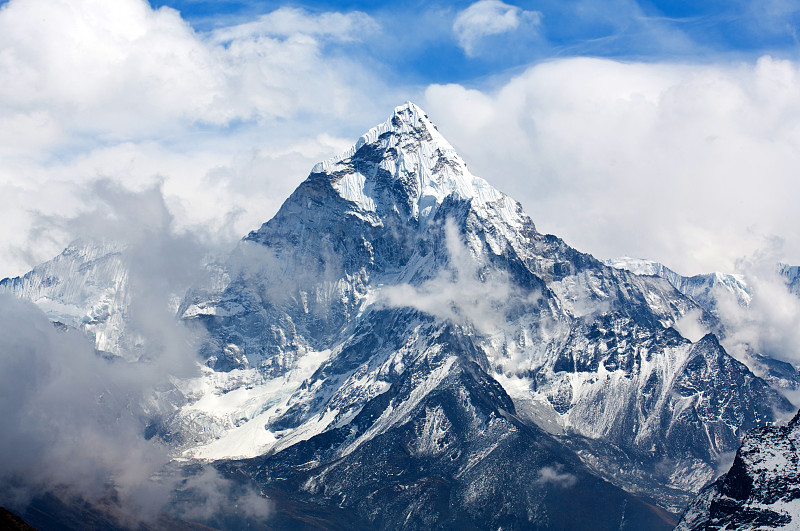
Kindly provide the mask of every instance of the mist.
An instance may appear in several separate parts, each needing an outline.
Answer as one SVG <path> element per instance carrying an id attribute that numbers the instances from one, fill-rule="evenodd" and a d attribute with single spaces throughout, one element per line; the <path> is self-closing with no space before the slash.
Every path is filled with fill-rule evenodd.
<path id="1" fill-rule="evenodd" d="M 381 288 L 376 296 L 377 303 L 390 307 L 410 307 L 445 321 L 474 328 L 479 334 L 491 334 L 504 326 L 507 320 L 507 314 L 514 304 L 536 304 L 542 295 L 537 292 L 524 292 L 514 285 L 504 272 L 490 267 L 480 261 L 463 239 L 454 221 L 448 217 L 443 228 L 447 258 L 446 267 L 440 269 L 435 276 L 417 285 L 403 284 Z"/>
<path id="2" fill-rule="evenodd" d="M 776 239 L 773 244 L 737 262 L 737 272 L 743 275 L 746 280 L 751 296 L 750 304 L 746 307 L 737 304 L 734 297 L 722 295 L 717 298 L 717 310 L 725 330 L 724 347 L 737 357 L 747 358 L 753 351 L 769 357 L 788 362 L 796 366 L 800 366 L 800 297 L 790 291 L 786 278 L 779 273 L 779 264 L 782 242 Z"/>
<path id="3" fill-rule="evenodd" d="M 126 273 L 127 331 L 140 339 L 135 350 L 114 355 L 97 351 L 93 339 L 80 329 L 80 322 L 56 327 L 36 305 L 7 294 L 0 294 L 0 453 L 11 457 L 0 462 L 0 504 L 22 513 L 32 500 L 46 493 L 55 494 L 67 504 L 83 501 L 104 506 L 112 518 L 127 526 L 153 522 L 165 515 L 181 518 L 208 519 L 225 511 L 258 518 L 268 516 L 271 503 L 249 487 L 235 484 L 207 466 L 188 475 L 174 465 L 175 449 L 145 431 L 152 420 L 169 415 L 182 400 L 175 383 L 201 377 L 198 347 L 205 339 L 205 332 L 176 318 L 177 303 L 189 288 L 209 282 L 209 264 L 232 244 L 227 235 L 198 225 L 194 230 L 178 229 L 158 185 L 136 193 L 107 181 L 97 181 L 83 189 L 89 208 L 72 217 L 41 216 L 36 226 L 81 233 L 85 243 L 115 241 Z"/>

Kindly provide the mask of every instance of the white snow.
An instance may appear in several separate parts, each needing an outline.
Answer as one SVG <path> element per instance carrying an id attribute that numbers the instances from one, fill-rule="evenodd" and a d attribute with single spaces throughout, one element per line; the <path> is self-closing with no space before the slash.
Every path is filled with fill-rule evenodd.
<path id="1" fill-rule="evenodd" d="M 464 162 L 418 106 L 410 102 L 396 108 L 391 116 L 386 122 L 371 129 L 357 141 L 353 147 L 342 155 L 317 164 L 311 172 L 320 173 L 343 174 L 332 184 L 342 197 L 356 204 L 363 212 L 375 212 L 377 208 L 373 187 L 375 175 L 363 175 L 357 171 L 350 170 L 348 164 L 361 147 L 367 144 L 377 144 L 382 152 L 394 148 L 397 152 L 396 157 L 384 157 L 379 164 L 379 168 L 412 187 L 410 191 L 415 199 L 412 215 L 423 221 L 431 216 L 446 197 L 452 195 L 462 199 L 472 199 L 473 207 L 486 213 L 490 212 L 512 227 L 518 227 L 521 223 L 515 202 L 491 186 L 484 179 L 471 175 Z M 412 139 L 421 133 L 423 138 L 418 142 Z"/>
<path id="2" fill-rule="evenodd" d="M 219 426 L 218 436 L 212 440 L 185 450 L 183 456 L 211 460 L 253 457 L 267 453 L 286 433 L 269 431 L 265 427 L 269 419 L 285 409 L 291 396 L 318 367 L 330 357 L 330 349 L 317 352 L 308 352 L 298 359 L 294 367 L 281 377 L 272 379 L 264 379 L 256 369 L 236 370 L 226 373 L 216 372 L 205 367 L 201 378 L 179 383 L 179 387 L 192 401 L 181 409 L 180 416 L 187 419 Z M 326 427 L 332 417 L 310 424 L 292 434 L 291 440 L 295 442 L 314 435 Z"/>

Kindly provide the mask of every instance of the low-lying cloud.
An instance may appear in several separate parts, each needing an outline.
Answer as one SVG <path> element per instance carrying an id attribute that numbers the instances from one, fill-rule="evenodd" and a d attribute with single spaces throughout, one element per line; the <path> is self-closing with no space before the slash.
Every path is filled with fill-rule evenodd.
<path id="1" fill-rule="evenodd" d="M 67 328 L 56 328 L 36 305 L 7 294 L 0 294 L 0 454 L 10 457 L 0 462 L 0 504 L 22 512 L 34 497 L 50 492 L 62 497 L 67 505 L 79 500 L 101 504 L 121 524 L 134 527 L 141 521 L 152 522 L 166 513 L 175 517 L 209 518 L 226 509 L 221 500 L 241 504 L 234 513 L 261 518 L 269 512 L 271 503 L 247 487 L 230 482 L 211 469 L 186 477 L 171 464 L 172 449 L 156 437 L 146 436 L 147 425 L 179 405 L 157 397 L 180 395 L 173 386 L 176 378 L 194 378 L 200 375 L 197 351 L 205 333 L 180 322 L 175 315 L 175 301 L 189 286 L 204 283 L 207 258 L 224 247 L 227 239 L 199 226 L 195 231 L 178 230 L 158 186 L 141 192 L 130 192 L 106 180 L 85 189 L 87 210 L 71 218 L 44 217 L 39 222 L 52 230 L 72 230 L 85 234 L 85 241 L 116 241 L 127 276 L 127 327 L 141 339 L 136 350 L 115 356 L 98 352 L 76 322 Z M 172 504 L 176 492 L 182 492 L 180 504 Z"/>
<path id="2" fill-rule="evenodd" d="M 577 484 L 577 479 L 575 475 L 567 472 L 563 472 L 563 467 L 559 465 L 554 466 L 548 466 L 541 468 L 538 472 L 538 476 L 536 480 L 536 484 L 541 485 L 551 485 L 563 489 L 571 487 Z"/>
<path id="3" fill-rule="evenodd" d="M 694 309 L 681 316 L 672 326 L 685 338 L 695 342 L 705 336 L 708 332 L 707 326 L 703 323 L 703 312 L 699 309 Z"/>
<path id="4" fill-rule="evenodd" d="M 448 260 L 447 267 L 440 269 L 434 277 L 418 285 L 404 284 L 382 288 L 377 295 L 378 302 L 389 307 L 411 307 L 440 319 L 463 325 L 473 326 L 479 333 L 487 334 L 497 330 L 505 323 L 506 314 L 510 307 L 509 299 L 522 297 L 519 302 L 535 303 L 540 295 L 536 293 L 520 294 L 520 290 L 514 290 L 510 281 L 502 271 L 485 267 L 462 240 L 462 236 L 452 219 L 447 219 L 444 225 L 444 234 Z"/>
<path id="5" fill-rule="evenodd" d="M 149 497 L 160 487 L 149 480 L 168 460 L 167 448 L 144 439 L 143 392 L 160 381 L 154 379 L 153 366 L 109 361 L 97 355 L 88 339 L 77 331 L 58 331 L 35 306 L 5 294 L 0 296 L 0 411 L 0 449 L 5 457 L 0 465 L 0 494 L 3 504 L 20 510 L 34 495 L 63 487 L 70 495 L 96 501 L 109 495 L 109 488 L 117 493 L 125 510 L 150 519 L 155 516 Z"/>
<path id="6" fill-rule="evenodd" d="M 725 337 L 723 343 L 726 349 L 741 359 L 747 359 L 752 352 L 792 363 L 796 366 L 800 365 L 800 297 L 790 291 L 787 285 L 787 279 L 779 273 L 778 264 L 781 242 L 775 240 L 772 246 L 765 248 L 751 256 L 738 262 L 738 272 L 745 277 L 751 296 L 750 304 L 746 308 L 739 305 L 730 297 L 718 299 L 717 310 L 725 329 Z"/>

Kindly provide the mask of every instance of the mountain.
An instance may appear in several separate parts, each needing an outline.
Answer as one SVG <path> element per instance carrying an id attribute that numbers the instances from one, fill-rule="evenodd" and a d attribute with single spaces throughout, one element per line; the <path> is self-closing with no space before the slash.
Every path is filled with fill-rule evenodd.
<path id="1" fill-rule="evenodd" d="M 800 390 L 800 371 L 790 363 L 759 352 L 757 347 L 747 343 L 743 344 L 740 336 L 741 314 L 746 316 L 753 299 L 753 294 L 746 278 L 742 275 L 724 274 L 718 272 L 685 277 L 657 262 L 626 257 L 603 261 L 608 265 L 644 276 L 657 276 L 665 279 L 683 294 L 690 298 L 718 319 L 704 324 L 719 337 L 730 353 L 734 355 L 756 374 L 763 378 L 776 388 L 791 391 Z M 789 292 L 800 297 L 800 268 L 779 263 L 776 271 L 778 278 L 784 282 Z M 726 307 L 729 313 L 733 304 L 742 309 L 730 323 L 720 311 L 720 307 Z"/>
<path id="2" fill-rule="evenodd" d="M 716 273 L 694 275 L 690 277 L 683 276 L 660 263 L 648 260 L 625 257 L 615 259 L 604 260 L 604 264 L 620 269 L 627 270 L 639 275 L 657 276 L 668 280 L 678 291 L 691 298 L 705 309 L 716 315 L 720 297 L 724 295 L 730 295 L 741 307 L 747 307 L 750 303 L 752 296 L 744 277 L 740 275 Z"/>
<path id="3" fill-rule="evenodd" d="M 128 288 L 128 272 L 122 256 L 124 245 L 112 241 L 92 242 L 76 240 L 57 257 L 36 267 L 22 277 L 0 279 L 0 293 L 8 293 L 33 302 L 53 321 L 63 325 L 84 330 L 98 350 L 117 355 L 127 354 L 132 355 L 136 352 L 142 339 L 135 334 L 127 332 L 128 310 L 130 299 Z"/>
<path id="4" fill-rule="evenodd" d="M 714 476 L 719 460 L 734 451 L 746 430 L 772 422 L 792 405 L 723 349 L 713 335 L 692 343 L 671 326 L 692 311 L 711 323 L 714 317 L 663 279 L 618 270 L 573 249 L 555 236 L 540 234 L 519 204 L 474 175 L 419 108 L 410 103 L 396 109 L 387 122 L 369 131 L 344 156 L 318 165 L 270 221 L 247 236 L 230 260 L 230 284 L 218 293 L 194 293 L 181 308 L 183 318 L 203 322 L 213 339 L 203 348 L 210 367 L 242 377 L 251 374 L 282 385 L 273 393 L 256 383 L 244 401 L 258 394 L 267 399 L 231 424 L 230 414 L 238 410 L 231 399 L 222 413 L 196 407 L 190 412 L 217 436 L 186 451 L 188 456 L 221 460 L 270 454 L 273 465 L 284 458 L 290 467 L 298 444 L 324 444 L 325 450 L 301 462 L 308 469 L 338 462 L 401 427 L 417 425 L 408 414 L 466 361 L 481 369 L 479 381 L 496 382 L 515 406 L 500 408 L 518 422 L 558 440 L 601 477 L 676 512 Z M 419 383 L 401 404 L 394 399 L 364 425 L 362 410 L 405 380 Z M 439 357 L 443 349 L 460 361 L 452 364 Z M 435 340 L 444 334 L 449 338 L 446 347 Z M 456 425 L 444 412 L 443 426 Z M 330 434 L 347 432 L 342 442 Z"/>
<path id="5" fill-rule="evenodd" d="M 794 529 L 800 525 L 800 454 L 797 449 L 800 444 L 800 412 L 787 425 L 762 427 L 748 434 L 737 452 L 733 465 L 728 472 L 702 491 L 696 500 L 688 507 L 676 529 L 682 531 L 696 530 L 725 529 L 753 530 L 758 529 Z"/>
<path id="6" fill-rule="evenodd" d="M 782 263 L 779 267 L 779 273 L 785 280 L 790 291 L 799 297 L 800 297 L 800 266 L 790 266 Z"/>
<path id="7" fill-rule="evenodd" d="M 728 353 L 713 334 L 687 340 L 676 324 L 689 315 L 714 329 L 716 316 L 661 277 L 639 275 L 610 266 L 574 249 L 555 236 L 541 234 L 518 203 L 473 174 L 420 108 L 408 102 L 366 134 L 344 155 L 317 165 L 271 220 L 246 236 L 228 258 L 219 284 L 191 290 L 177 309 L 177 317 L 208 331 L 200 353 L 205 367 L 201 379 L 175 382 L 181 397 L 174 408 L 152 413 L 146 436 L 164 440 L 182 460 L 211 461 L 228 476 L 255 486 L 276 502 L 276 519 L 291 528 L 308 515 L 345 528 L 522 528 L 665 529 L 701 488 L 714 479 L 747 430 L 767 425 L 794 408 L 785 398 Z M 52 264 L 33 270 L 27 283 L 39 286 Z M 51 284 L 81 283 L 68 267 Z M 17 296 L 32 297 L 33 291 L 18 289 Z"/>

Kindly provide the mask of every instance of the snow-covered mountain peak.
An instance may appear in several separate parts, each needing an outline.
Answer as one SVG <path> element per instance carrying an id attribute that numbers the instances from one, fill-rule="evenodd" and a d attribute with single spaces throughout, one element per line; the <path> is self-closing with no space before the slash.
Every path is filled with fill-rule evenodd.
<path id="1" fill-rule="evenodd" d="M 311 174 L 328 174 L 333 187 L 341 197 L 357 205 L 361 211 L 382 214 L 381 206 L 393 210 L 401 203 L 399 210 L 420 221 L 430 218 L 445 198 L 452 195 L 459 199 L 471 200 L 474 207 L 500 203 L 500 210 L 506 203 L 508 211 L 502 218 L 516 226 L 516 203 L 491 186 L 483 179 L 472 175 L 464 162 L 419 106 L 409 102 L 396 108 L 386 121 L 369 130 L 344 154 L 316 165 Z M 387 201 L 387 191 L 391 200 Z"/>
<path id="2" fill-rule="evenodd" d="M 126 332 L 126 322 L 130 300 L 128 288 L 128 268 L 122 256 L 126 245 L 111 240 L 93 241 L 76 239 L 56 258 L 37 266 L 25 276 L 0 280 L 0 293 L 9 293 L 36 303 L 50 319 L 85 331 L 100 350 L 119 355 L 133 354 L 133 350 L 139 339 Z"/>
<path id="3" fill-rule="evenodd" d="M 433 139 L 435 134 L 437 143 L 447 150 L 455 154 L 455 150 L 439 132 L 436 127 L 420 107 L 410 101 L 396 107 L 393 112 L 386 121 L 373 127 L 361 136 L 354 145 L 342 154 L 316 164 L 311 173 L 328 173 L 338 164 L 351 158 L 366 144 L 373 144 L 378 141 L 381 136 L 387 133 L 393 133 L 397 135 L 408 135 L 425 133 Z"/>

